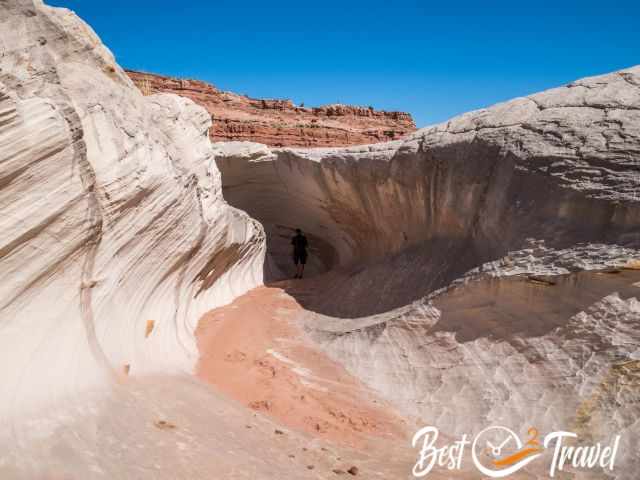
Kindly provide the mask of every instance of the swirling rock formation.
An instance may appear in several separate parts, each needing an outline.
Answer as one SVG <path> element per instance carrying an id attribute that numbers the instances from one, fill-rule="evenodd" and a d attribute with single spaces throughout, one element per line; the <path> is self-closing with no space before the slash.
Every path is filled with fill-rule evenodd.
<path id="1" fill-rule="evenodd" d="M 256 285 L 290 276 L 289 239 L 293 228 L 304 228 L 312 244 L 308 280 L 274 283 L 274 290 L 253 292 L 226 309 L 243 308 L 233 316 L 221 308 L 209 316 L 213 346 L 221 350 L 234 337 L 260 352 L 221 354 L 211 384 L 227 363 L 254 359 L 253 381 L 268 393 L 274 376 L 297 396 L 289 401 L 332 406 L 323 418 L 347 432 L 361 405 L 360 381 L 386 400 L 366 409 L 386 427 L 367 424 L 366 432 L 396 431 L 395 414 L 379 414 L 389 404 L 409 421 L 430 422 L 449 434 L 472 433 L 497 422 L 520 432 L 533 424 L 541 431 L 573 429 L 594 442 L 622 434 L 618 467 L 610 476 L 634 479 L 637 468 L 640 317 L 638 299 L 640 253 L 640 66 L 576 83 L 467 114 L 393 142 L 345 148 L 289 149 L 250 143 L 209 143 L 210 113 L 177 95 L 142 95 L 91 30 L 72 13 L 31 0 L 0 1 L 0 185 L 0 356 L 1 478 L 316 478 L 347 470 L 338 459 L 360 458 L 370 478 L 406 478 L 414 452 L 384 436 L 367 450 L 330 452 L 323 444 L 234 403 L 189 376 L 198 357 L 193 333 L 203 312 L 225 304 Z M 270 323 L 239 334 L 244 312 L 251 312 L 253 297 Z M 347 417 L 340 414 L 331 382 L 340 382 L 351 403 Z M 250 397 L 240 374 L 226 382 L 229 390 Z M 545 478 L 545 472 L 533 469 L 522 475 Z M 339 378 L 317 378 L 320 367 Z M 324 393 L 307 402 L 305 395 L 320 388 Z M 290 357 L 270 347 L 276 339 Z M 295 298 L 305 311 L 276 288 Z"/>
<path id="2" fill-rule="evenodd" d="M 208 83 L 196 80 L 179 79 L 153 74 L 126 70 L 128 74 L 144 94 L 163 93 L 173 93 L 189 98 L 207 109 L 214 123 L 209 132 L 212 141 L 251 141 L 273 146 L 322 147 L 356 145 L 394 140 L 415 131 L 416 127 L 410 114 L 402 112 L 377 111 L 370 107 L 361 107 L 338 104 L 315 107 L 296 106 L 289 100 L 257 99 L 220 90 Z"/>
<path id="3" fill-rule="evenodd" d="M 0 300 L 2 358 L 0 395 L 3 411 L 21 409 L 91 386 L 103 385 L 120 372 L 135 373 L 190 371 L 197 357 L 192 331 L 199 316 L 214 304 L 221 304 L 261 282 L 262 229 L 255 221 L 224 203 L 207 133 L 211 121 L 205 110 L 174 94 L 143 97 L 88 26 L 70 12 L 26 0 L 1 3 L 0 32 L 4 53 L 0 59 L 0 198 L 0 269 L 2 273 Z"/>

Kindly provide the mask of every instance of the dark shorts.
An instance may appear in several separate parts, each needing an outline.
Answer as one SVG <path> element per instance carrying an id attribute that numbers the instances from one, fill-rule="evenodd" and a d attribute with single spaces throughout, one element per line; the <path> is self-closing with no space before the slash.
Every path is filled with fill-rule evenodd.
<path id="1" fill-rule="evenodd" d="M 295 252 L 294 250 L 293 259 L 295 265 L 300 264 L 298 263 L 305 265 L 306 263 L 307 257 L 307 253 L 305 252 Z"/>

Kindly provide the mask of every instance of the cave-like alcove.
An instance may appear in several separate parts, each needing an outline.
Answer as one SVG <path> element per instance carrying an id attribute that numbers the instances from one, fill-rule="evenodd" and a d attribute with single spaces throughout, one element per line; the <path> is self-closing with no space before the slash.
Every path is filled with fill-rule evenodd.
<path id="1" fill-rule="evenodd" d="M 264 277 L 267 284 L 277 283 L 307 309 L 339 317 L 368 316 L 408 304 L 448 284 L 468 271 L 523 247 L 529 238 L 546 240 L 548 246 L 562 248 L 583 241 L 613 241 L 626 227 L 611 229 L 611 219 L 617 215 L 606 202 L 587 197 L 550 181 L 546 175 L 516 169 L 516 160 L 501 154 L 495 146 L 476 144 L 473 159 L 460 153 L 460 146 L 452 146 L 433 152 L 391 150 L 378 152 L 362 149 L 363 155 L 330 150 L 305 153 L 288 150 L 270 151 L 263 147 L 258 152 L 218 156 L 216 161 L 222 176 L 223 196 L 229 204 L 245 211 L 263 225 L 267 239 L 267 254 L 264 266 Z M 290 242 L 296 228 L 301 228 L 309 239 L 310 253 L 304 281 L 282 281 L 293 277 L 292 248 Z"/>
<path id="2" fill-rule="evenodd" d="M 374 159 L 358 164 L 330 160 L 317 161 L 299 157 L 287 150 L 263 158 L 250 156 L 221 156 L 216 159 L 222 176 L 223 196 L 229 204 L 246 212 L 262 224 L 266 233 L 267 251 L 264 266 L 264 283 L 280 285 L 307 309 L 334 316 L 355 317 L 380 313 L 409 303 L 446 284 L 465 271 L 475 266 L 479 256 L 487 254 L 478 251 L 465 235 L 465 218 L 458 223 L 444 218 L 442 229 L 436 224 L 439 220 L 430 209 L 427 198 L 431 193 L 425 184 L 433 178 L 420 169 L 425 160 L 417 156 L 405 158 L 406 170 L 394 175 L 392 161 Z M 291 239 L 296 228 L 302 228 L 309 241 L 309 258 L 304 281 L 284 281 L 292 278 L 295 270 L 292 260 Z"/>

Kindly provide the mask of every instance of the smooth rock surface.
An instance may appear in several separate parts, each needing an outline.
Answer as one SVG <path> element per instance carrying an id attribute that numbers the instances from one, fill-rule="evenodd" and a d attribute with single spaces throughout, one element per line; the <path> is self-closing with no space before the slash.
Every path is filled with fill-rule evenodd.
<path id="1" fill-rule="evenodd" d="M 0 10 L 0 39 L 4 48 L 0 66 L 0 263 L 1 382 L 0 395 L 2 413 L 22 411 L 91 387 L 106 386 L 122 374 L 190 372 L 197 358 L 193 330 L 200 315 L 212 306 L 224 304 L 262 281 L 263 230 L 259 224 L 224 202 L 208 136 L 209 115 L 190 101 L 173 95 L 142 96 L 89 27 L 68 10 L 45 7 L 40 1 L 3 1 Z M 150 319 L 155 327 L 148 336 L 144 331 Z"/>

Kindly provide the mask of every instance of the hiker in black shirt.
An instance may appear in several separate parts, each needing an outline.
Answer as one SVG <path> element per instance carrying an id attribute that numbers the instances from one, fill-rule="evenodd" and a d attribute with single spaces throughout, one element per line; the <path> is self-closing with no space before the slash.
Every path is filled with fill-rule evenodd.
<path id="1" fill-rule="evenodd" d="M 296 267 L 296 274 L 294 278 L 302 278 L 307 258 L 307 249 L 308 243 L 306 237 L 302 233 L 301 229 L 296 229 L 296 235 L 292 239 L 291 243 L 293 246 L 293 260 Z"/>

